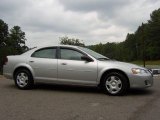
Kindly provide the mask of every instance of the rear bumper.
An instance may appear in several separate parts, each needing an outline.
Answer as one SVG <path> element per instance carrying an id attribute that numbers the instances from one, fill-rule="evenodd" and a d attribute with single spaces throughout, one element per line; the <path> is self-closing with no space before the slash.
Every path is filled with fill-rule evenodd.
<path id="1" fill-rule="evenodd" d="M 4 77 L 6 77 L 8 79 L 13 79 L 13 76 L 10 68 L 8 68 L 5 64 L 3 67 L 3 73 Z"/>
<path id="2" fill-rule="evenodd" d="M 8 79 L 13 79 L 12 74 L 7 73 L 3 73 L 4 77 Z"/>
<path id="3" fill-rule="evenodd" d="M 148 74 L 150 73 L 146 74 L 134 75 L 130 75 L 129 79 L 130 77 L 130 88 L 145 88 L 153 86 L 153 78 L 152 74 Z"/>

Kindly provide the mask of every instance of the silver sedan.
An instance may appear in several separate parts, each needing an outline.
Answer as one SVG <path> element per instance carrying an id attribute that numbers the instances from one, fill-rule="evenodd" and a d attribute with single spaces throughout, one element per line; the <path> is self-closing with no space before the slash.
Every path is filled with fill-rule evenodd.
<path id="1" fill-rule="evenodd" d="M 35 83 L 42 82 L 61 84 L 78 85 L 92 86 L 96 86 L 100 87 L 107 93 L 111 95 L 121 95 L 125 93 L 129 88 L 144 88 L 152 86 L 153 82 L 153 77 L 151 72 L 147 69 L 133 64 L 112 60 L 102 55 L 84 47 L 60 45 L 61 46 L 54 46 L 38 47 L 24 53 L 20 55 L 12 56 L 7 56 L 5 60 L 4 67 L 4 76 L 11 79 L 14 79 L 16 86 L 21 89 L 27 89 L 32 88 Z"/>

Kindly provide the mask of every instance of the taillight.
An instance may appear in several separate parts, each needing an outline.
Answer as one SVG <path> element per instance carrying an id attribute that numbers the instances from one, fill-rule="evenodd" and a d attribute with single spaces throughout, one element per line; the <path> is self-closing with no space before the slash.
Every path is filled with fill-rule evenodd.
<path id="1" fill-rule="evenodd" d="M 4 65 L 6 65 L 8 61 L 8 58 L 6 56 L 4 59 Z"/>

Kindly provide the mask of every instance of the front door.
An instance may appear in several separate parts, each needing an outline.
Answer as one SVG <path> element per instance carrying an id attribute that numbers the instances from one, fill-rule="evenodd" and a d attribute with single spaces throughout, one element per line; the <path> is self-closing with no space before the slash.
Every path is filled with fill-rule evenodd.
<path id="1" fill-rule="evenodd" d="M 97 63 L 96 61 L 90 62 L 85 61 L 80 58 L 85 54 L 75 49 L 62 47 L 60 49 L 59 55 L 60 53 L 60 59 L 58 59 L 58 81 L 61 81 L 65 83 L 82 84 L 96 84 L 97 76 Z"/>

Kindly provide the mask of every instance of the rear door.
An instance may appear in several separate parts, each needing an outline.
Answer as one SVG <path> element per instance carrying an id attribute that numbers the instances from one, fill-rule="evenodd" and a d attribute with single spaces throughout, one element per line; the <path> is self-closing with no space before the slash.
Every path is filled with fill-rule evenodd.
<path id="1" fill-rule="evenodd" d="M 56 50 L 57 52 L 57 47 L 46 47 L 48 48 L 43 48 L 36 51 L 31 55 L 29 62 L 30 66 L 34 69 L 34 74 L 36 79 L 41 80 L 57 80 L 57 54 Z"/>

